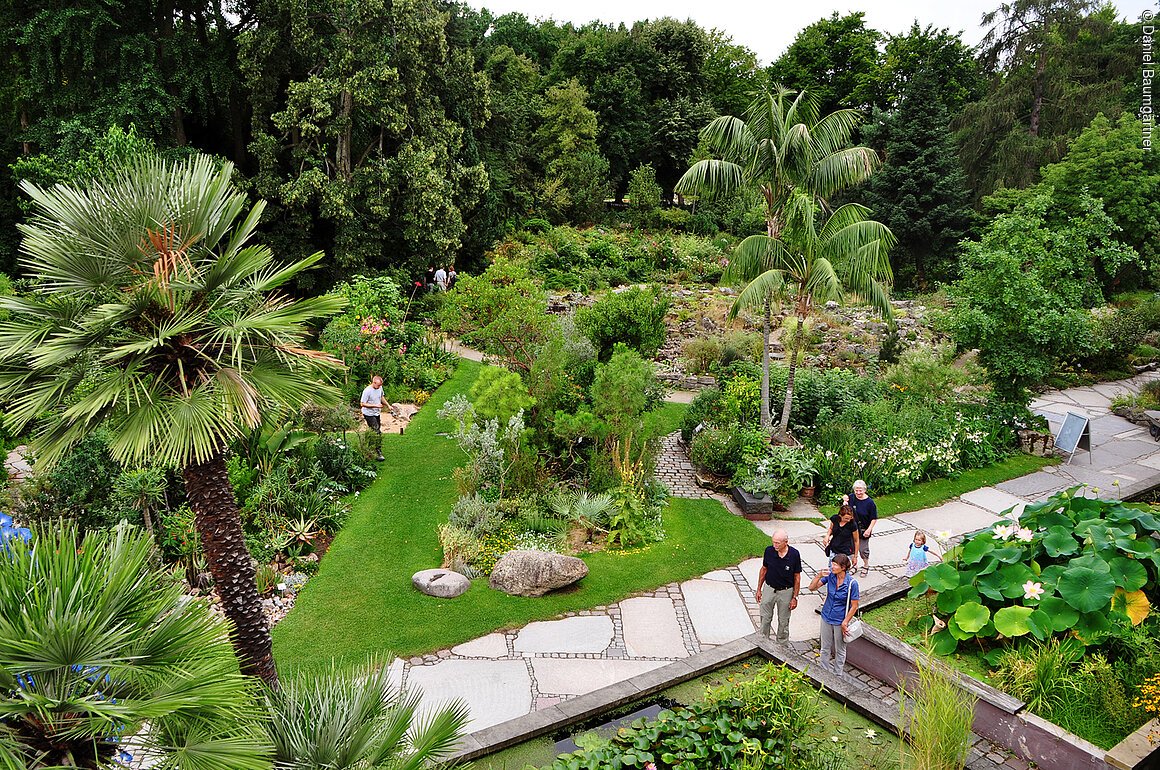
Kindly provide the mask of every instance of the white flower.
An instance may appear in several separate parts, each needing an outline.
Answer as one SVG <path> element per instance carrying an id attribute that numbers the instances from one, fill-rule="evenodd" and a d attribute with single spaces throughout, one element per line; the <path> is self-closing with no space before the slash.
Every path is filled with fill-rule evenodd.
<path id="1" fill-rule="evenodd" d="M 1030 600 L 1038 600 L 1044 593 L 1042 583 L 1036 582 L 1030 580 L 1023 584 L 1024 594 L 1024 598 Z"/>
<path id="2" fill-rule="evenodd" d="M 1008 525 L 996 525 L 993 530 L 995 537 L 1005 540 L 1012 536 L 1012 527 Z"/>
<path id="3" fill-rule="evenodd" d="M 287 588 L 287 584 L 283 582 L 283 583 L 278 583 L 277 588 L 279 592 L 285 592 Z"/>
<path id="4" fill-rule="evenodd" d="M 1026 528 L 1018 528 L 1015 534 L 1018 540 L 1022 542 L 1030 542 L 1033 538 L 1033 530 Z"/>
<path id="5" fill-rule="evenodd" d="M 872 729 L 867 729 L 865 732 L 864 737 L 868 739 L 872 739 L 877 737 L 876 731 Z"/>
<path id="6" fill-rule="evenodd" d="M 840 741 L 839 737 L 835 735 L 836 736 L 831 736 L 831 741 L 837 743 Z"/>
<path id="7" fill-rule="evenodd" d="M 952 536 L 951 531 L 947 530 L 941 530 L 933 534 L 938 541 L 945 541 L 949 540 Z"/>

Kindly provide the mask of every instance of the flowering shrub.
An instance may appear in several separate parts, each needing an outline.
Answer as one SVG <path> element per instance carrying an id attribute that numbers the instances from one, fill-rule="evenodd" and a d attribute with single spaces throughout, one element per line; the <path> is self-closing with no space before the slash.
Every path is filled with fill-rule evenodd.
<path id="1" fill-rule="evenodd" d="M 1156 596 L 1160 548 L 1150 534 L 1160 530 L 1160 516 L 1125 506 L 1119 502 L 1084 498 L 1072 490 L 1027 507 L 1021 516 L 979 533 L 948 552 L 942 563 L 928 567 L 911 579 L 911 596 L 937 591 L 937 612 L 947 616 L 945 628 L 932 636 L 935 651 L 943 655 L 954 651 L 960 641 L 977 637 L 1021 637 L 1029 634 L 1043 641 L 1058 633 L 1072 632 L 1087 645 L 1144 621 Z"/>

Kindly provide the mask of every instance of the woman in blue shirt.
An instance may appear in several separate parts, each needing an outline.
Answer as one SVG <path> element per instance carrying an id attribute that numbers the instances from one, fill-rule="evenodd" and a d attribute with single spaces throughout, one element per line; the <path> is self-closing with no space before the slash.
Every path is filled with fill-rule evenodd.
<path id="1" fill-rule="evenodd" d="M 849 556 L 839 552 L 833 557 L 828 572 L 819 571 L 809 585 L 809 590 L 815 591 L 825 584 L 827 593 L 821 612 L 821 667 L 836 674 L 841 678 L 845 678 L 844 667 L 846 655 L 846 644 L 844 638 L 849 622 L 856 614 L 859 602 L 859 589 L 856 581 L 848 575 L 851 563 Z M 832 654 L 834 662 L 832 668 L 829 662 Z"/>

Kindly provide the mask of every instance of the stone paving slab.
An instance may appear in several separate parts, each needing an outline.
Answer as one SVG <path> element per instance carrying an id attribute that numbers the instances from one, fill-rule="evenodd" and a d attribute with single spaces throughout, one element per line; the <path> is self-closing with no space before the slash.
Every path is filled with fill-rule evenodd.
<path id="1" fill-rule="evenodd" d="M 949 531 L 953 535 L 959 535 L 989 526 L 998 518 L 990 512 L 961 501 L 952 501 L 933 508 L 899 515 L 894 518 L 931 534 L 941 531 Z"/>
<path id="2" fill-rule="evenodd" d="M 1067 485 L 1055 475 L 1042 470 L 1031 474 L 994 485 L 998 489 L 1020 497 L 1028 497 L 1056 491 Z"/>
<path id="3" fill-rule="evenodd" d="M 821 570 L 828 569 L 829 563 L 829 557 L 826 556 L 820 544 L 820 536 L 817 542 L 800 543 L 795 545 L 799 550 L 803 565 L 803 572 L 810 576 Z"/>
<path id="4" fill-rule="evenodd" d="M 625 648 L 629 656 L 652 658 L 680 658 L 688 655 L 672 599 L 637 597 L 620 602 L 621 619 Z"/>
<path id="5" fill-rule="evenodd" d="M 1014 495 L 992 487 L 984 487 L 961 495 L 959 499 L 999 515 L 1007 514 L 1011 509 L 1016 508 L 1015 515 L 1021 514 L 1025 501 Z"/>
<path id="6" fill-rule="evenodd" d="M 1160 448 L 1156 453 L 1147 457 L 1143 457 L 1136 460 L 1136 464 L 1150 468 L 1160 470 Z"/>
<path id="7" fill-rule="evenodd" d="M 715 570 L 702 576 L 703 579 L 725 582 L 733 582 L 733 574 L 727 570 Z"/>
<path id="8" fill-rule="evenodd" d="M 667 661 L 600 659 L 536 658 L 531 663 L 539 691 L 546 694 L 573 695 L 582 695 L 665 665 Z"/>
<path id="9" fill-rule="evenodd" d="M 763 561 L 761 558 L 754 558 L 742 562 L 738 567 L 746 580 L 749 595 L 755 593 L 758 582 L 758 578 Z"/>
<path id="10" fill-rule="evenodd" d="M 450 659 L 429 665 L 410 667 L 407 677 L 407 687 L 422 692 L 423 697 L 419 711 L 419 720 L 425 719 L 440 707 L 456 699 L 462 700 L 470 709 L 470 718 L 465 732 L 473 732 L 528 713 L 531 709 L 531 682 L 526 663 L 521 660 L 503 660 L 495 661 Z"/>
<path id="11" fill-rule="evenodd" d="M 737 588 L 732 585 L 696 579 L 681 584 L 686 609 L 698 638 L 702 644 L 723 644 L 743 637 L 753 632 L 754 628 Z"/>
<path id="12" fill-rule="evenodd" d="M 606 614 L 565 618 L 560 620 L 532 622 L 519 631 L 515 639 L 514 648 L 517 653 L 598 653 L 604 651 L 611 644 L 614 633 L 613 621 Z"/>
<path id="13" fill-rule="evenodd" d="M 792 544 L 802 540 L 820 537 L 825 533 L 826 529 L 824 525 L 820 525 L 810 521 L 798 519 L 794 520 L 773 519 L 768 521 L 758 521 L 752 523 L 760 530 L 771 537 L 774 532 L 780 529 L 785 530 Z M 815 517 L 820 517 L 821 513 L 815 510 Z"/>
<path id="14" fill-rule="evenodd" d="M 506 636 L 501 633 L 493 633 L 451 648 L 451 652 L 455 655 L 470 658 L 489 658 L 494 659 L 507 657 L 508 651 Z"/>

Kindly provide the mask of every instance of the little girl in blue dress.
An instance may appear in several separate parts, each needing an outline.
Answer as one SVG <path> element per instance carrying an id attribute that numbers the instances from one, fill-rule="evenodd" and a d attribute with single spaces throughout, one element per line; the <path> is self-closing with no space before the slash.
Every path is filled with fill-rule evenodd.
<path id="1" fill-rule="evenodd" d="M 909 577 L 915 575 L 927 566 L 929 548 L 926 544 L 926 537 L 925 533 L 921 531 L 917 531 L 914 536 L 914 540 L 909 549 L 906 568 L 905 575 Z"/>

